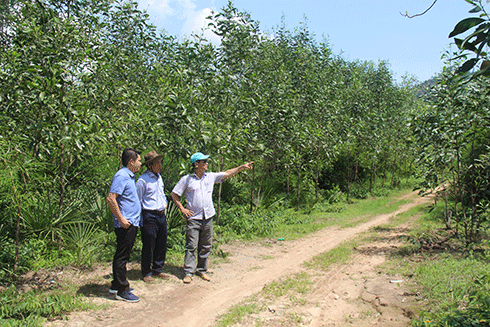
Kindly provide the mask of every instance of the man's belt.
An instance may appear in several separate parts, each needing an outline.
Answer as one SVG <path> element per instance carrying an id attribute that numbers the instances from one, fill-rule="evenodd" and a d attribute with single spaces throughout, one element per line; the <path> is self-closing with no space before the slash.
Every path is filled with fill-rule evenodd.
<path id="1" fill-rule="evenodd" d="M 164 214 L 164 210 L 158 211 L 160 210 L 151 210 L 143 209 L 143 212 L 149 213 L 157 216 L 163 216 Z"/>

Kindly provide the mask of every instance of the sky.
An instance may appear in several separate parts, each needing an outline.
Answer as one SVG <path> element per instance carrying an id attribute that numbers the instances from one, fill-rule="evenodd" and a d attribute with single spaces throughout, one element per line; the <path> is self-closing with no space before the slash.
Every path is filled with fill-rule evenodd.
<path id="1" fill-rule="evenodd" d="M 273 34 L 274 29 L 280 25 L 284 16 L 287 30 L 294 31 L 302 23 L 306 22 L 309 31 L 314 34 L 317 42 L 327 41 L 335 55 L 340 55 L 348 61 L 363 60 L 377 62 L 381 60 L 387 61 L 395 79 L 400 82 L 405 74 L 422 82 L 441 72 L 444 62 L 441 58 L 445 51 L 455 51 L 456 47 L 448 36 L 458 22 L 463 19 L 475 15 L 468 13 L 473 7 L 464 0 L 438 0 L 426 14 L 409 19 L 401 14 L 415 15 L 423 12 L 433 4 L 434 0 L 232 0 L 234 6 L 240 11 L 249 13 L 252 19 L 259 22 L 261 32 Z M 201 34 L 203 29 L 207 25 L 206 18 L 213 11 L 218 11 L 227 5 L 228 0 L 137 0 L 139 9 L 148 11 L 151 24 L 182 41 L 192 33 Z M 205 31 L 204 35 L 213 43 L 218 44 L 219 40 L 211 31 Z"/>

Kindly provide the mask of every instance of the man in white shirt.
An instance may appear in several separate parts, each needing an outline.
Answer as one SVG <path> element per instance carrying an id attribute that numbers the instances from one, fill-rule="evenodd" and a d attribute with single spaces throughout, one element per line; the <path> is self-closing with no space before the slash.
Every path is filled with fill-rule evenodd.
<path id="1" fill-rule="evenodd" d="M 141 267 L 143 279 L 146 283 L 150 283 L 154 282 L 154 277 L 169 279 L 168 275 L 163 273 L 163 267 L 166 259 L 167 241 L 167 227 L 166 214 L 167 200 L 164 191 L 164 184 L 161 175 L 162 164 L 161 159 L 162 155 L 158 155 L 156 151 L 151 151 L 144 156 L 145 161 L 143 164 L 148 168 L 139 178 L 136 184 L 136 188 L 141 205 L 141 221 L 140 225 L 141 229 L 142 241 Z"/>
<path id="2" fill-rule="evenodd" d="M 220 183 L 224 180 L 231 177 L 244 170 L 248 169 L 252 169 L 253 161 L 226 171 L 217 173 L 207 172 L 208 166 L 207 160 L 210 155 L 205 155 L 200 152 L 192 154 L 190 161 L 194 172 L 181 178 L 170 194 L 172 199 L 187 220 L 186 227 L 186 240 L 184 266 L 185 276 L 183 280 L 184 283 L 190 283 L 194 273 L 201 277 L 203 280 L 210 281 L 210 277 L 206 274 L 208 267 L 208 257 L 210 253 L 212 244 L 212 217 L 216 214 L 212 200 L 213 187 L 215 183 Z M 185 194 L 187 202 L 187 208 L 185 208 L 180 201 L 181 194 Z"/>

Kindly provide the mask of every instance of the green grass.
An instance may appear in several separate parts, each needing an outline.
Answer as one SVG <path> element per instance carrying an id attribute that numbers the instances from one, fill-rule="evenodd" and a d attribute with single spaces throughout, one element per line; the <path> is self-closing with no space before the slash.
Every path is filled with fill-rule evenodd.
<path id="1" fill-rule="evenodd" d="M 469 302 L 469 296 L 476 291 L 485 290 L 487 297 L 482 303 L 476 303 L 476 307 L 486 306 L 485 311 L 490 309 L 490 300 L 488 291 L 490 287 L 490 279 L 484 280 L 480 285 L 476 284 L 485 276 L 490 276 L 490 267 L 488 258 L 483 260 L 451 253 L 421 255 L 416 253 L 408 256 L 400 257 L 391 261 L 388 270 L 404 275 L 409 280 L 414 293 L 418 294 L 419 317 L 413 322 L 417 326 L 447 326 L 442 322 L 446 319 L 454 318 L 454 315 L 464 316 L 468 315 L 466 308 Z M 450 326 L 488 326 L 488 324 L 467 324 L 463 323 Z M 475 316 L 474 312 L 471 316 Z"/>
<path id="2" fill-rule="evenodd" d="M 385 197 L 374 198 L 361 200 L 348 206 L 344 211 L 336 215 L 337 224 L 343 228 L 353 227 L 367 221 L 371 218 L 378 215 L 391 213 L 397 210 L 401 206 L 410 202 L 410 199 L 397 200 L 396 198 L 407 192 L 406 190 L 404 191 L 397 191 Z M 332 214 L 327 215 L 332 217 Z"/>
<path id="3" fill-rule="evenodd" d="M 396 217 L 393 223 L 402 222 L 407 217 L 414 216 L 418 217 L 408 234 L 406 245 L 400 248 L 383 267 L 389 273 L 403 274 L 409 280 L 413 292 L 418 295 L 418 317 L 411 322 L 415 326 L 431 327 L 440 326 L 490 326 L 490 258 L 490 248 L 488 242 L 484 241 L 479 244 L 477 252 L 472 253 L 465 250 L 462 241 L 456 238 L 450 238 L 443 244 L 444 248 L 437 248 L 433 250 L 425 250 L 421 248 L 421 242 L 431 245 L 437 245 L 439 240 L 446 239 L 451 235 L 444 228 L 442 220 L 444 204 L 441 200 L 429 213 L 428 207 L 420 206 L 413 209 Z"/>
<path id="4" fill-rule="evenodd" d="M 288 296 L 289 301 L 294 305 L 304 305 L 307 301 L 305 298 L 310 290 L 312 283 L 310 275 L 303 272 L 282 280 L 272 282 L 264 286 L 261 292 L 254 295 L 250 298 L 228 309 L 228 312 L 218 318 L 218 326 L 222 327 L 231 326 L 241 322 L 244 318 L 262 311 L 272 303 L 279 297 Z M 298 322 L 301 317 L 294 314 L 291 314 L 286 317 L 289 322 Z M 260 325 L 260 321 L 256 321 L 256 325 Z"/>
<path id="5" fill-rule="evenodd" d="M 274 238 L 284 238 L 287 240 L 293 240 L 303 236 L 317 231 L 326 227 L 337 226 L 344 228 L 354 227 L 368 221 L 376 215 L 385 214 L 396 211 L 401 206 L 411 201 L 411 199 L 396 200 L 400 197 L 410 192 L 409 188 L 401 190 L 396 190 L 386 196 L 358 200 L 357 201 L 345 206 L 343 210 L 339 212 L 325 212 L 321 210 L 322 206 L 318 204 L 314 206 L 319 209 L 315 210 L 307 214 L 294 211 L 294 209 L 288 209 L 281 212 L 281 216 L 291 217 L 284 222 L 280 223 L 275 227 L 270 236 Z"/>
<path id="6" fill-rule="evenodd" d="M 311 284 L 308 274 L 304 273 L 299 273 L 292 277 L 278 282 L 274 281 L 264 287 L 262 291 L 263 296 L 268 299 L 273 299 L 277 297 L 281 297 L 291 291 L 295 293 L 304 294 L 308 291 Z"/>
<path id="7" fill-rule="evenodd" d="M 240 322 L 244 317 L 259 312 L 262 308 L 256 303 L 252 300 L 248 300 L 241 303 L 237 305 L 232 307 L 226 314 L 222 316 L 218 322 L 217 326 L 220 327 L 230 326 Z"/>
<path id="8" fill-rule="evenodd" d="M 348 262 L 354 252 L 355 247 L 360 245 L 360 238 L 355 238 L 357 239 L 341 243 L 340 245 L 333 249 L 327 252 L 318 255 L 308 262 L 304 263 L 305 266 L 309 268 L 317 268 L 326 269 L 335 264 L 339 265 Z"/>
<path id="9" fill-rule="evenodd" d="M 2 303 L 0 310 L 0 325 L 5 326 L 38 326 L 50 319 L 62 317 L 67 312 L 92 309 L 98 308 L 98 307 L 83 300 L 82 295 L 76 294 L 76 287 L 72 286 L 68 288 L 59 288 L 45 292 L 35 291 L 26 291 L 28 292 L 19 291 L 13 284 L 0 294 L 0 303 Z"/>

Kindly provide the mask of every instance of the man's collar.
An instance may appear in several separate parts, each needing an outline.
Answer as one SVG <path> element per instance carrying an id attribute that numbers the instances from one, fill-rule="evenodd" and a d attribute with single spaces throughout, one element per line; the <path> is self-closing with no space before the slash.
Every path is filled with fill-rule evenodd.
<path id="1" fill-rule="evenodd" d="M 154 177 L 158 179 L 159 178 L 159 174 L 157 173 L 152 172 L 150 169 L 147 169 L 146 171 L 149 175 Z"/>
<path id="2" fill-rule="evenodd" d="M 125 169 L 128 174 L 131 178 L 134 178 L 135 174 L 135 173 L 132 172 L 129 168 L 125 167 L 122 168 Z"/>
<path id="3" fill-rule="evenodd" d="M 192 172 L 194 173 L 192 175 L 196 177 L 198 179 L 200 179 L 198 175 L 197 176 L 196 172 Z M 207 172 L 204 172 L 202 176 L 201 177 L 202 179 L 205 175 L 206 177 Z"/>

